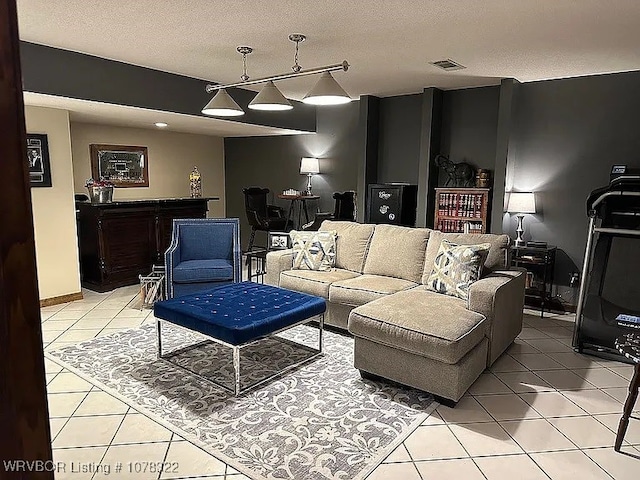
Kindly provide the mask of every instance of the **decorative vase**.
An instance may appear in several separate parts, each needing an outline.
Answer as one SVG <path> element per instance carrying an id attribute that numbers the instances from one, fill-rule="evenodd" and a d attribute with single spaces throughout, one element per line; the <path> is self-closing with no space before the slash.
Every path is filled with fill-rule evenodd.
<path id="1" fill-rule="evenodd" d="M 196 165 L 194 168 L 189 177 L 190 181 L 190 196 L 193 198 L 198 198 L 202 196 L 201 176 Z"/>
<path id="2" fill-rule="evenodd" d="M 486 188 L 490 187 L 490 182 L 491 180 L 490 175 L 490 171 L 485 169 L 480 169 L 477 171 L 476 178 L 476 187 L 479 188 Z"/>

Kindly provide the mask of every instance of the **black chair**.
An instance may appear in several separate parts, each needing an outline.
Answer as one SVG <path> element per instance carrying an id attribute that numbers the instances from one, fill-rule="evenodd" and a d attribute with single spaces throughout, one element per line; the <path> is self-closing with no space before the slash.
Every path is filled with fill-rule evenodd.
<path id="1" fill-rule="evenodd" d="M 284 216 L 284 209 L 276 206 L 267 204 L 267 196 L 270 191 L 268 188 L 255 187 L 243 188 L 243 193 L 245 197 L 245 207 L 248 221 L 251 227 L 251 234 L 247 251 L 252 251 L 256 230 L 267 232 L 274 231 L 283 231 L 286 227 L 287 220 Z"/>
<path id="2" fill-rule="evenodd" d="M 348 192 L 341 193 L 337 192 L 332 195 L 335 200 L 334 215 L 334 220 L 345 220 L 354 221 L 356 217 L 356 191 L 346 191 Z"/>
<path id="3" fill-rule="evenodd" d="M 337 192 L 332 195 L 335 201 L 334 212 L 320 212 L 316 214 L 313 221 L 303 226 L 301 230 L 313 231 L 317 231 L 324 220 L 337 220 L 354 221 L 356 217 L 356 191 L 348 191 L 343 193 Z"/>

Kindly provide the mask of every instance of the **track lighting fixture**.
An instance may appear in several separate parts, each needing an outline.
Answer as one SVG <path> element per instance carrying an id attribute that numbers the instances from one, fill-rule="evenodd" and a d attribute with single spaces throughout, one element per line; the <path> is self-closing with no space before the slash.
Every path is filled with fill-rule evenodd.
<path id="1" fill-rule="evenodd" d="M 251 80 L 247 73 L 247 56 L 253 52 L 253 48 L 246 46 L 237 46 L 237 51 L 242 55 L 243 63 L 243 71 L 240 82 L 223 85 L 216 85 L 210 84 L 205 87 L 206 93 L 218 92 L 204 108 L 201 113 L 214 116 L 235 116 L 244 115 L 244 111 L 233 99 L 226 90 L 227 88 L 266 83 L 262 89 L 248 105 L 249 109 L 267 111 L 281 111 L 293 109 L 292 104 L 287 100 L 274 83 L 276 81 L 316 74 L 322 74 L 315 85 L 303 99 L 304 103 L 315 105 L 334 105 L 347 103 L 352 100 L 349 96 L 333 77 L 330 72 L 342 70 L 347 72 L 349 65 L 346 60 L 337 64 L 307 69 L 301 67 L 298 60 L 300 43 L 307 38 L 301 34 L 291 34 L 288 39 L 295 43 L 294 65 L 292 67 L 292 72 Z"/>

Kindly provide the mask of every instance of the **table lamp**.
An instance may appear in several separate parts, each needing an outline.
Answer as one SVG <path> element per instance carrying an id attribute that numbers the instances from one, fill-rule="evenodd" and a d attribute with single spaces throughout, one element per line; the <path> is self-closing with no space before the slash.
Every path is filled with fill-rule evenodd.
<path id="1" fill-rule="evenodd" d="M 524 230 L 523 223 L 524 214 L 531 214 L 536 213 L 534 192 L 512 192 L 510 195 L 507 208 L 507 212 L 517 214 L 518 224 L 516 229 L 517 237 L 515 241 L 515 246 L 524 246 L 525 244 L 523 237 Z"/>
<path id="2" fill-rule="evenodd" d="M 311 195 L 312 191 L 312 187 L 311 180 L 312 176 L 319 173 L 319 163 L 317 158 L 309 157 L 303 157 L 301 160 L 300 170 L 300 174 L 305 174 L 308 176 L 308 180 L 306 194 Z"/>

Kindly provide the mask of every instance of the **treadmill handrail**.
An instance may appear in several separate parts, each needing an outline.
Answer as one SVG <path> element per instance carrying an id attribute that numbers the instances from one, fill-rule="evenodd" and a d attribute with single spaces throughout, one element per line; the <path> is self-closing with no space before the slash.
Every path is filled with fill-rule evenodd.
<path id="1" fill-rule="evenodd" d="M 614 234 L 625 235 L 640 236 L 640 230 L 623 229 L 609 228 L 608 228 L 599 227 L 594 229 L 594 232 L 603 233 L 609 233 Z"/>
<path id="2" fill-rule="evenodd" d="M 640 175 L 622 175 L 617 177 L 610 181 L 610 186 L 615 185 L 619 183 L 624 183 L 625 181 L 632 180 L 640 180 Z"/>
<path id="3" fill-rule="evenodd" d="M 608 197 L 611 196 L 640 196 L 640 192 L 636 191 L 627 191 L 622 190 L 618 191 L 612 191 L 606 192 L 599 197 L 591 204 L 591 208 L 589 212 L 589 216 L 595 216 L 596 212 L 595 207 L 598 205 Z"/>

